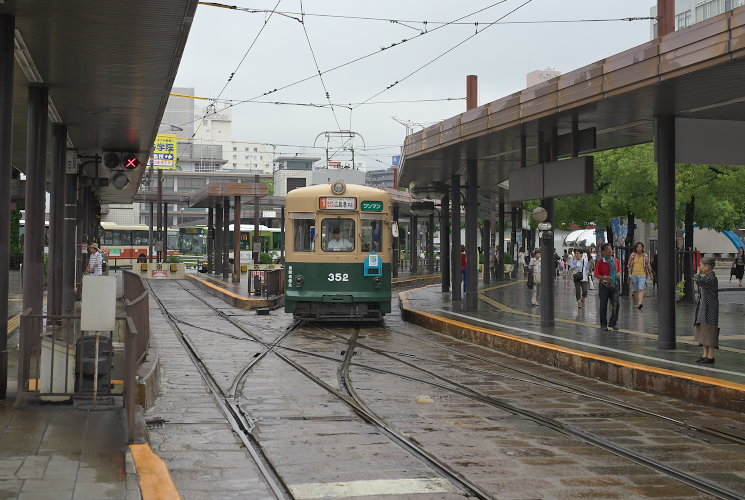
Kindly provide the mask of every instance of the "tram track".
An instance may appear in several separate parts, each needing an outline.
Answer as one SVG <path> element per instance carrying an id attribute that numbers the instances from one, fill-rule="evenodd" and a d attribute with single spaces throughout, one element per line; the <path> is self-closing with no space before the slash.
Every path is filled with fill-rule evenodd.
<path id="1" fill-rule="evenodd" d="M 305 321 L 295 321 L 271 344 L 262 340 L 225 312 L 213 306 L 179 282 L 179 286 L 249 337 L 264 346 L 265 350 L 243 367 L 231 386 L 229 398 L 224 398 L 232 418 L 239 417 L 241 438 L 245 435 L 250 443 L 261 452 L 261 457 L 271 466 L 270 460 L 264 455 L 259 443 L 252 437 L 253 424 L 250 419 L 235 402 L 237 389 L 253 367 L 264 357 L 271 352 L 313 382 L 345 403 L 366 423 L 373 426 L 382 434 L 425 464 L 468 496 L 481 499 L 490 499 L 494 497 L 478 485 L 467 479 L 444 462 L 428 452 L 421 446 L 405 436 L 366 407 L 354 390 L 348 376 L 348 368 L 354 348 L 347 349 L 346 361 L 339 370 L 340 384 L 346 388 L 347 394 L 333 387 L 296 361 L 278 351 L 277 348 L 283 348 L 280 344 L 292 331 L 306 323 Z M 203 375 L 211 379 L 215 390 L 221 391 L 194 349 L 179 328 L 175 326 L 200 371 L 206 371 Z M 279 474 L 272 468 L 273 474 L 278 478 L 284 490 L 291 496 L 289 487 L 281 481 Z M 156 296 L 156 298 L 172 324 L 176 321 Z M 312 355 L 316 354 L 294 349 L 294 351 Z"/>
<path id="2" fill-rule="evenodd" d="M 448 378 L 409 362 L 400 359 L 379 349 L 367 345 L 355 340 L 354 345 L 365 349 L 403 364 L 437 379 L 445 383 L 439 383 L 405 374 L 358 363 L 350 364 L 370 371 L 395 376 L 441 389 L 482 403 L 525 418 L 558 432 L 574 438 L 645 467 L 666 475 L 680 482 L 717 498 L 735 500 L 741 500 L 745 497 L 692 475 L 669 466 L 628 449 L 610 442 L 593 434 L 558 421 L 554 418 L 545 416 L 502 401 Z M 337 337 L 344 338 L 344 336 L 316 324 L 315 328 Z M 677 422 L 676 420 L 660 416 L 669 421 Z M 346 353 L 352 351 L 351 346 Z M 659 415 L 649 412 L 655 416 Z"/>

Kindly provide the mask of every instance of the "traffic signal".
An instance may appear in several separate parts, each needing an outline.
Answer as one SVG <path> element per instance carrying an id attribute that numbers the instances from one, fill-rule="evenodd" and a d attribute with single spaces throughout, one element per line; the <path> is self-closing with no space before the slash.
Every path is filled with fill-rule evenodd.
<path id="1" fill-rule="evenodd" d="M 140 166 L 140 161 L 136 153 L 130 152 L 120 152 L 108 151 L 103 153 L 103 162 L 106 167 L 113 170 L 123 166 L 126 169 L 135 169 Z"/>

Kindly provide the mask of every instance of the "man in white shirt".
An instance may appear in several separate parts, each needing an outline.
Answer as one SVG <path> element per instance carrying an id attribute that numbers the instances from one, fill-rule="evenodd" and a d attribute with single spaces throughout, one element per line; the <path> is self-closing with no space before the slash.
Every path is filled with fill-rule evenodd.
<path id="1" fill-rule="evenodd" d="M 328 243 L 327 250 L 332 251 L 349 251 L 353 250 L 353 245 L 350 241 L 346 239 L 341 237 L 341 233 L 339 227 L 334 227 L 332 230 L 332 239 Z"/>
<path id="2" fill-rule="evenodd" d="M 103 269 L 103 257 L 96 243 L 92 243 L 89 247 L 91 254 L 89 259 L 88 268 L 89 273 L 95 276 L 101 276 Z"/>

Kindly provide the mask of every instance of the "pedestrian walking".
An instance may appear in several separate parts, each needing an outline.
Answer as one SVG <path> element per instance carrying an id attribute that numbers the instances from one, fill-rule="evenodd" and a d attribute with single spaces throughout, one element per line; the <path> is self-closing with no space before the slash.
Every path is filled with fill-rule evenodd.
<path id="1" fill-rule="evenodd" d="M 644 295 L 646 284 L 646 279 L 652 275 L 652 271 L 648 254 L 645 253 L 645 248 L 643 242 L 637 242 L 635 246 L 635 251 L 630 255 L 628 263 L 628 272 L 632 287 L 632 295 L 635 300 L 635 307 L 640 310 L 643 308 Z"/>
<path id="2" fill-rule="evenodd" d="M 535 306 L 539 305 L 540 292 L 541 288 L 541 253 L 539 249 L 536 249 L 528 266 L 528 272 L 533 273 L 534 285 L 532 293 L 532 299 L 531 304 Z"/>
<path id="3" fill-rule="evenodd" d="M 489 264 L 492 272 L 492 276 L 496 277 L 499 267 L 501 260 L 501 254 L 500 249 L 501 248 L 497 247 L 492 250 L 490 257 Z"/>
<path id="4" fill-rule="evenodd" d="M 577 308 L 585 308 L 585 302 L 588 292 L 588 277 L 590 273 L 589 264 L 587 257 L 583 255 L 581 251 L 578 248 L 575 252 L 570 264 L 569 273 L 574 283 L 575 289 L 575 295 L 577 302 Z"/>
<path id="5" fill-rule="evenodd" d="M 735 271 L 735 275 L 739 282 L 739 286 L 742 287 L 743 277 L 745 270 L 745 248 L 740 247 L 738 250 L 738 253 L 734 261 Z"/>
<path id="6" fill-rule="evenodd" d="M 652 271 L 653 289 L 653 290 L 657 290 L 658 274 L 658 266 L 657 253 L 655 253 L 652 257 L 650 266 Z"/>
<path id="7" fill-rule="evenodd" d="M 588 276 L 588 289 L 591 290 L 595 289 L 594 280 L 594 274 L 596 266 L 596 255 L 593 248 L 592 251 L 584 253 L 588 260 L 589 268 L 590 272 Z"/>
<path id="8" fill-rule="evenodd" d="M 621 272 L 621 268 L 619 260 L 613 256 L 613 250 L 610 243 L 603 243 L 600 250 L 601 256 L 596 265 L 595 276 L 599 282 L 599 316 L 601 329 L 606 331 L 610 328 L 614 330 L 618 330 L 617 323 L 619 313 L 620 303 L 618 287 L 618 279 Z M 607 309 L 609 301 L 611 305 L 611 314 L 609 320 L 607 316 Z"/>
<path id="9" fill-rule="evenodd" d="M 699 289 L 699 297 L 697 303 L 694 324 L 694 341 L 698 342 L 703 348 L 703 355 L 696 362 L 708 364 L 715 362 L 714 351 L 718 346 L 719 331 L 718 324 L 719 303 L 718 298 L 718 281 L 714 271 L 716 260 L 711 257 L 703 257 L 700 262 L 698 272 L 693 279 Z"/>
<path id="10" fill-rule="evenodd" d="M 524 247 L 520 246 L 517 257 L 517 276 L 525 276 L 526 272 L 525 265 L 526 267 L 525 259 L 526 255 Z"/>
<path id="11" fill-rule="evenodd" d="M 87 269 L 90 274 L 96 276 L 101 276 L 103 273 L 103 257 L 99 249 L 98 244 L 92 243 L 88 248 L 90 252 L 90 255 Z"/>
<path id="12" fill-rule="evenodd" d="M 466 249 L 464 245 L 461 245 L 461 268 L 463 287 L 463 292 L 466 293 L 467 287 L 467 260 Z"/>

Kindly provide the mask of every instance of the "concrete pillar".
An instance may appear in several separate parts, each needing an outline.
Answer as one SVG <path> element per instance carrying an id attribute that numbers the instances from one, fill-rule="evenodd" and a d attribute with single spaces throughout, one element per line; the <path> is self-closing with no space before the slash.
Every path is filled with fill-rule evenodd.
<path id="1" fill-rule="evenodd" d="M 500 195 L 500 201 L 498 207 L 498 245 L 500 249 L 500 264 L 497 273 L 497 280 L 504 280 L 504 265 L 503 267 L 505 251 L 505 204 Z"/>
<path id="2" fill-rule="evenodd" d="M 162 262 L 166 263 L 169 261 L 168 254 L 168 224 L 169 226 L 168 217 L 168 203 L 162 203 L 163 222 L 161 228 L 161 246 Z"/>
<path id="3" fill-rule="evenodd" d="M 543 233 L 540 245 L 542 257 L 542 281 L 540 303 L 541 301 L 541 325 L 550 327 L 554 326 L 554 285 L 556 274 L 554 264 L 554 247 L 553 230 Z M 550 142 L 546 143 L 543 139 L 543 134 L 539 134 L 539 154 L 542 158 L 541 162 L 549 162 L 555 160 L 557 156 L 556 149 L 558 142 L 555 128 L 551 133 Z M 546 222 L 553 224 L 555 219 L 554 214 L 554 198 L 542 199 L 542 205 L 546 210 L 548 214 L 548 218 Z"/>
<path id="4" fill-rule="evenodd" d="M 158 190 L 157 213 L 157 233 L 158 237 L 162 237 L 163 219 L 163 207 L 162 203 L 163 197 L 162 195 L 163 191 L 163 170 L 158 168 Z M 162 246 L 158 246 L 160 247 L 155 250 L 158 252 L 157 262 L 164 262 L 164 256 L 162 253 Z"/>
<path id="5" fill-rule="evenodd" d="M 223 197 L 223 238 L 222 259 L 222 279 L 227 280 L 229 276 L 229 260 L 230 242 L 229 235 L 230 213 L 230 199 L 227 197 Z"/>
<path id="6" fill-rule="evenodd" d="M 14 41 L 15 17 L 6 15 L 0 15 L 0 318 L 8 318 L 9 259 L 10 251 L 10 186 L 12 175 L 12 114 L 13 92 L 14 62 Z M 7 335 L 4 328 L 0 335 L 0 399 L 5 399 L 7 394 L 8 362 L 8 356 Z"/>
<path id="7" fill-rule="evenodd" d="M 466 225 L 467 281 L 467 285 L 465 299 L 465 310 L 474 312 L 477 308 L 478 302 L 477 292 L 478 288 L 478 268 L 477 237 L 478 227 L 477 223 L 478 217 L 478 187 L 477 164 L 476 160 L 467 160 Z"/>
<path id="8" fill-rule="evenodd" d="M 434 273 L 434 234 L 435 218 L 433 212 L 429 217 L 427 231 L 427 271 L 430 275 Z"/>
<path id="9" fill-rule="evenodd" d="M 658 348 L 663 349 L 676 349 L 675 285 L 674 269 L 675 259 L 675 122 L 674 117 L 656 117 L 655 126 L 655 144 L 658 169 L 658 294 L 659 301 L 658 326 Z"/>
<path id="10" fill-rule="evenodd" d="M 154 250 L 154 206 L 153 202 L 149 202 L 149 220 L 148 243 L 148 262 L 153 264 Z"/>
<path id="11" fill-rule="evenodd" d="M 454 174 L 451 178 L 451 231 L 452 235 L 451 256 L 451 271 L 452 285 L 451 296 L 453 301 L 460 301 L 462 296 L 461 288 L 462 284 L 461 265 L 461 211 L 460 174 Z"/>
<path id="12" fill-rule="evenodd" d="M 214 263 L 214 254 L 213 256 L 215 231 L 214 226 L 214 211 L 213 207 L 209 207 L 208 209 L 207 240 L 207 273 L 210 274 L 213 272 L 215 266 Z"/>
<path id="13" fill-rule="evenodd" d="M 518 246 L 517 241 L 517 226 L 519 225 L 518 216 L 518 211 L 517 207 L 513 206 L 511 213 L 511 238 L 510 253 L 512 257 L 513 268 L 512 277 L 515 279 L 519 278 L 517 275 L 517 268 L 518 270 L 517 261 Z"/>
<path id="14" fill-rule="evenodd" d="M 451 270 L 450 247 L 450 211 L 449 204 L 450 196 L 446 193 L 441 202 L 441 215 L 440 238 L 440 261 L 442 280 L 442 292 L 448 292 L 450 289 Z"/>
<path id="15" fill-rule="evenodd" d="M 234 242 L 234 255 L 233 278 L 234 283 L 240 283 L 241 273 L 240 247 L 241 221 L 241 196 L 234 196 L 234 230 L 233 234 Z"/>
<path id="16" fill-rule="evenodd" d="M 63 245 L 62 241 L 64 214 L 64 198 L 66 149 L 67 127 L 59 122 L 52 125 L 52 158 L 50 202 L 50 228 L 48 263 L 48 302 L 47 307 L 49 315 L 60 315 L 62 311 L 61 303 L 62 297 Z"/>

